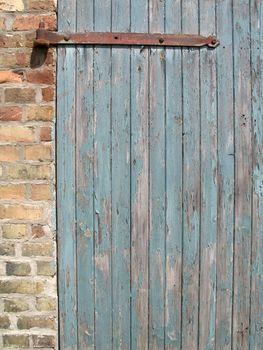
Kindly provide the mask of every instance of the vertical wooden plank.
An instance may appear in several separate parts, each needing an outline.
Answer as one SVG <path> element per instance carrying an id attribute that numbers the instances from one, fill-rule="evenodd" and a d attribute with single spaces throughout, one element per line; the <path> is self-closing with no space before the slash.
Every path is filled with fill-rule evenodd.
<path id="1" fill-rule="evenodd" d="M 249 0 L 243 0 L 239 1 L 233 0 L 234 56 L 235 119 L 235 218 L 234 271 L 234 291 L 233 324 L 233 343 L 232 345 L 234 349 L 247 349 L 249 345 L 249 329 L 250 299 L 250 270 L 251 248 L 251 182 L 252 158 L 251 135 L 251 92 L 250 59 L 250 15 Z"/>
<path id="2" fill-rule="evenodd" d="M 199 282 L 199 243 L 200 221 L 200 139 L 199 72 L 199 49 L 183 49 L 183 129 L 184 141 L 183 148 L 184 155 L 183 174 L 183 287 L 182 292 L 183 296 L 182 325 L 182 349 L 196 349 L 198 341 L 198 314 L 199 302 L 198 298 Z M 183 2 L 182 15 L 182 30 L 186 33 L 196 33 L 199 31 L 198 20 L 198 1 L 187 0 Z"/>
<path id="3" fill-rule="evenodd" d="M 149 173 L 148 126 L 149 95 L 148 82 L 149 76 L 148 72 L 149 48 L 134 48 L 131 49 L 131 299 L 131 349 L 148 350 L 148 269 L 149 209 L 148 203 L 149 193 L 149 185 L 148 177 Z M 131 32 L 148 32 L 148 2 L 143 0 L 132 0 L 131 5 Z"/>
<path id="4" fill-rule="evenodd" d="M 113 349 L 130 349 L 130 52 L 129 48 L 119 48 L 113 47 L 112 50 L 112 282 L 113 332 Z M 130 5 L 129 0 L 112 0 L 112 31 L 128 32 L 130 26 Z"/>
<path id="5" fill-rule="evenodd" d="M 166 202 L 166 283 L 165 287 L 166 291 L 165 302 L 165 349 L 181 349 L 181 287 L 182 259 L 182 116 L 182 72 L 181 68 L 182 52 L 181 48 L 171 49 L 166 49 Z M 167 33 L 181 33 L 181 23 L 180 19 L 181 11 L 181 1 L 168 0 L 166 3 L 165 14 L 165 28 Z"/>
<path id="6" fill-rule="evenodd" d="M 101 47 L 97 46 L 94 50 L 94 130 L 95 136 L 94 145 L 95 149 L 94 172 L 95 227 L 96 231 L 95 254 L 95 349 L 112 349 L 112 288 L 111 257 L 111 223 L 112 219 L 111 206 L 111 49 L 107 47 Z M 111 31 L 111 0 L 103 1 L 95 0 L 94 4 L 95 16 L 95 31 Z"/>
<path id="7" fill-rule="evenodd" d="M 200 51 L 200 90 L 201 112 L 201 213 L 200 262 L 200 275 L 199 292 L 200 296 L 199 315 L 199 349 L 213 350 L 215 346 L 215 314 L 216 292 L 216 254 L 217 232 L 217 110 L 216 69 L 216 50 L 205 49 Z M 215 25 L 215 1 L 199 0 L 200 10 L 200 33 L 206 36 L 216 34 Z"/>
<path id="8" fill-rule="evenodd" d="M 93 157 L 94 153 L 93 146 L 94 141 L 93 134 L 93 48 L 77 46 L 77 64 L 76 127 L 76 210 L 77 232 L 77 273 L 78 317 L 78 349 L 90 349 L 94 348 L 94 219 L 93 196 Z M 77 6 L 77 31 L 93 30 L 93 1 L 78 1 Z"/>
<path id="9" fill-rule="evenodd" d="M 234 222 L 234 134 L 233 87 L 233 65 L 232 16 L 232 0 L 217 0 L 217 34 L 220 38 L 221 44 L 217 49 L 217 88 L 218 110 L 218 216 L 217 221 L 218 225 L 217 242 L 217 263 L 216 318 L 216 350 L 231 350 L 232 322 L 232 299 L 233 287 L 232 283 L 233 275 L 233 244 Z"/>
<path id="10" fill-rule="evenodd" d="M 251 303 L 250 326 L 250 349 L 258 350 L 262 349 L 263 339 L 262 323 L 263 317 L 263 280 L 262 276 L 263 268 L 263 237 L 262 233 L 263 221 L 263 190 L 262 186 L 263 182 L 263 138 L 262 97 L 263 85 L 262 77 L 263 47 L 262 43 L 263 33 L 262 27 L 263 21 L 263 3 L 255 0 L 251 0 L 251 44 L 252 100 L 253 140 L 253 214 L 252 218 L 253 222 L 252 250 L 251 285 L 251 295 L 250 299 Z"/>
<path id="11" fill-rule="evenodd" d="M 77 349 L 77 332 L 76 267 L 76 241 L 75 218 L 75 78 L 76 52 L 74 47 L 68 47 L 58 48 L 58 59 L 57 72 L 58 76 L 57 87 L 57 181 L 57 211 L 59 268 L 59 294 L 60 348 L 70 350 Z M 58 13 L 58 26 L 60 30 L 76 30 L 76 22 L 75 1 L 67 0 L 59 2 Z"/>
<path id="12" fill-rule="evenodd" d="M 150 222 L 149 255 L 149 349 L 159 349 L 164 347 L 164 316 L 165 294 L 165 211 L 166 202 L 165 204 L 165 107 L 165 51 L 161 48 L 151 48 L 150 53 L 150 75 L 149 79 L 150 113 Z M 149 28 L 150 32 L 160 32 L 164 31 L 164 3 L 156 0 L 149 0 Z"/>

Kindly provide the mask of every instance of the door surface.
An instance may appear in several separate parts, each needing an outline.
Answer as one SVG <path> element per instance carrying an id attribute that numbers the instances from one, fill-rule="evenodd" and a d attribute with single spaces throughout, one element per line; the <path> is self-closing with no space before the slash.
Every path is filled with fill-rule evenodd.
<path id="1" fill-rule="evenodd" d="M 57 139 L 58 220 L 59 306 L 60 322 L 60 349 L 143 349 L 201 349 L 262 349 L 263 301 L 262 263 L 263 245 L 263 168 L 262 69 L 262 30 L 263 6 L 261 1 L 253 0 L 147 0 L 58 0 L 59 31 L 103 31 L 187 33 L 208 35 L 216 33 L 222 44 L 216 49 L 95 46 L 66 46 L 58 48 Z"/>

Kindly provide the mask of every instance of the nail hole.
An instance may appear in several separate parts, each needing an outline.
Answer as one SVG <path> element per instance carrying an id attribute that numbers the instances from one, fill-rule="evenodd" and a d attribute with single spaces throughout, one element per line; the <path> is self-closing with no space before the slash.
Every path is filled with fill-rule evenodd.
<path id="1" fill-rule="evenodd" d="M 117 40 L 118 38 L 118 36 L 116 36 L 113 38 Z"/>

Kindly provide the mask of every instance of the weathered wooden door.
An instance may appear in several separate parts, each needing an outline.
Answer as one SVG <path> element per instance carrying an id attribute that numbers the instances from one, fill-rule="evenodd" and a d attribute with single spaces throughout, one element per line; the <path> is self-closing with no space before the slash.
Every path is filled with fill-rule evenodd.
<path id="1" fill-rule="evenodd" d="M 261 0 L 74 0 L 59 0 L 59 29 L 63 31 L 102 31 L 187 33 L 216 34 L 222 43 L 217 49 L 152 48 L 136 47 L 65 46 L 58 49 L 58 93 L 57 148 L 60 339 L 60 349 L 181 349 L 188 350 L 201 349 L 262 349 L 263 299 L 262 265 L 263 243 L 263 161 L 262 72 L 262 31 L 263 5 Z"/>

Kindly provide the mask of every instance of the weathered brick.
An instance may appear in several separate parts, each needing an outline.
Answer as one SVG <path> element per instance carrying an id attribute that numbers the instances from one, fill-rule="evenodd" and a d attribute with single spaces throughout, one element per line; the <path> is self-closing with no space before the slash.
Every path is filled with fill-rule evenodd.
<path id="1" fill-rule="evenodd" d="M 6 30 L 6 18 L 4 17 L 0 17 L 0 30 Z"/>
<path id="2" fill-rule="evenodd" d="M 4 299 L 4 311 L 7 312 L 21 312 L 29 310 L 29 306 L 27 302 L 25 300 L 21 299 Z"/>
<path id="3" fill-rule="evenodd" d="M 25 103 L 35 102 L 36 94 L 34 89 L 30 88 L 24 88 L 26 87 L 22 88 L 6 88 L 5 91 L 5 100 L 6 102 Z"/>
<path id="4" fill-rule="evenodd" d="M 9 276 L 13 275 L 18 276 L 26 276 L 30 274 L 31 270 L 30 264 L 29 263 L 15 262 L 7 262 L 6 265 L 6 274 Z"/>
<path id="5" fill-rule="evenodd" d="M 32 336 L 33 340 L 33 344 L 34 348 L 55 348 L 55 337 L 51 335 L 34 335 Z"/>
<path id="6" fill-rule="evenodd" d="M 38 328 L 55 329 L 55 322 L 54 317 L 46 316 L 22 316 L 18 318 L 17 325 L 18 329 L 25 329 Z"/>
<path id="7" fill-rule="evenodd" d="M 51 66 L 55 67 L 56 65 L 56 56 L 55 52 L 56 52 L 54 49 L 50 48 L 46 56 L 45 63 L 46 66 Z"/>
<path id="8" fill-rule="evenodd" d="M 26 113 L 27 120 L 48 121 L 52 121 L 54 117 L 54 108 L 51 106 L 47 105 L 44 106 L 31 106 L 27 108 Z"/>
<path id="9" fill-rule="evenodd" d="M 22 78 L 21 75 L 10 70 L 6 70 L 4 71 L 0 71 L 0 82 L 1 84 L 6 83 L 20 83 L 22 82 Z"/>
<path id="10" fill-rule="evenodd" d="M 27 225 L 23 224 L 6 224 L 2 226 L 2 230 L 3 238 L 8 239 L 19 239 L 25 237 L 27 233 Z"/>
<path id="11" fill-rule="evenodd" d="M 54 276 L 56 272 L 56 266 L 54 261 L 46 262 L 48 261 L 37 261 L 37 273 L 38 275 L 49 276 Z"/>
<path id="12" fill-rule="evenodd" d="M 22 247 L 22 255 L 25 256 L 53 256 L 54 252 L 54 246 L 53 242 L 49 242 L 47 243 L 24 243 Z"/>
<path id="13" fill-rule="evenodd" d="M 25 149 L 25 159 L 28 160 L 40 161 L 51 160 L 51 145 L 49 144 L 42 144 L 38 145 L 34 145 L 26 146 Z"/>
<path id="14" fill-rule="evenodd" d="M 40 297 L 42 298 L 37 298 L 36 303 L 36 309 L 39 311 L 55 311 L 56 309 L 56 300 L 55 298 L 47 297 Z"/>
<path id="15" fill-rule="evenodd" d="M 2 106 L 0 108 L 0 121 L 20 121 L 22 117 L 22 111 L 21 107 L 15 106 L 14 107 L 10 106 L 6 107 Z"/>
<path id="16" fill-rule="evenodd" d="M 25 348 L 29 348 L 29 336 L 27 335 L 14 335 L 8 334 L 10 335 L 3 335 L 3 346 L 6 347 L 19 348 L 17 349 Z"/>
<path id="17" fill-rule="evenodd" d="M 41 84 L 53 84 L 55 79 L 53 70 L 51 69 L 34 69 L 26 71 L 25 77 L 26 81 L 30 83 Z"/>
<path id="18" fill-rule="evenodd" d="M 10 326 L 10 321 L 8 316 L 4 315 L 1 316 L 0 314 L 0 328 L 3 329 L 8 329 Z"/>
<path id="19" fill-rule="evenodd" d="M 51 141 L 52 139 L 52 128 L 48 126 L 44 126 L 46 127 L 41 127 L 40 130 L 40 140 L 43 141 Z"/>
<path id="20" fill-rule="evenodd" d="M 40 10 L 51 11 L 55 11 L 56 7 L 55 6 L 55 1 L 53 0 L 28 0 L 28 5 L 27 9 L 30 10 Z"/>
<path id="21" fill-rule="evenodd" d="M 24 199 L 26 195 L 26 190 L 25 185 L 19 184 L 12 184 L 8 185 L 0 185 L 0 197 L 2 200 L 15 199 L 19 200 L 20 199 Z"/>
<path id="22" fill-rule="evenodd" d="M 37 184 L 31 186 L 31 199 L 34 200 L 51 200 L 52 198 L 52 194 L 51 190 L 50 185 L 46 184 Z"/>
<path id="23" fill-rule="evenodd" d="M 42 165 L 20 164 L 11 164 L 11 163 L 6 166 L 6 176 L 11 179 L 36 180 L 43 180 L 50 179 L 52 174 L 52 170 L 50 166 L 51 165 Z"/>
<path id="24" fill-rule="evenodd" d="M 31 30 L 38 29 L 40 21 L 45 23 L 45 29 L 52 30 L 56 30 L 56 18 L 55 14 L 40 15 L 34 14 L 31 14 L 27 15 L 19 15 L 15 18 L 12 29 L 15 30 Z"/>
<path id="25" fill-rule="evenodd" d="M 41 238 L 45 236 L 45 232 L 42 225 L 36 225 L 38 226 L 33 226 L 32 229 L 32 238 L 36 239 Z"/>
<path id="26" fill-rule="evenodd" d="M 41 293 L 44 289 L 44 285 L 43 282 L 35 281 L 31 280 L 33 279 L 28 280 L 22 279 L 21 280 L 16 278 L 15 280 L 0 280 L 0 294 L 8 294 L 12 293 L 25 294 L 32 294 L 32 295 Z"/>
<path id="27" fill-rule="evenodd" d="M 6 49 L 1 49 L 0 52 L 0 65 L 1 67 L 10 68 L 22 68 L 26 67 L 30 65 L 30 53 L 22 52 L 15 50 L 17 49 L 9 50 L 11 52 L 7 52 Z M 19 82 L 22 82 L 22 75 L 19 75 L 20 78 Z"/>
<path id="28" fill-rule="evenodd" d="M 34 130 L 32 127 L 18 126 L 4 125 L 0 125 L 0 141 L 15 142 L 33 142 L 35 138 L 35 135 Z"/>
<path id="29" fill-rule="evenodd" d="M 0 206 L 0 219 L 4 219 L 25 220 L 38 220 L 43 219 L 45 213 L 43 207 L 33 205 L 29 204 L 15 204 L 13 205 L 3 204 L 1 205 Z"/>
<path id="30" fill-rule="evenodd" d="M 0 48 L 5 48 L 9 49 L 14 48 L 32 48 L 35 36 L 35 33 L 33 32 L 15 33 L 15 34 L 8 32 L 3 32 L 5 33 L 0 33 Z"/>
<path id="31" fill-rule="evenodd" d="M 42 97 L 43 101 L 48 102 L 54 101 L 54 96 L 55 94 L 54 87 L 49 87 L 51 86 L 47 87 L 46 87 L 42 89 Z"/>
<path id="32" fill-rule="evenodd" d="M 0 246 L 0 255 L 3 256 L 14 256 L 15 254 L 15 248 L 14 243 L 1 243 Z"/>
<path id="33" fill-rule="evenodd" d="M 10 11 L 8 12 L 23 11 L 24 9 L 24 5 L 22 0 L 1 0 L 0 3 L 0 11 Z"/>
<path id="34" fill-rule="evenodd" d="M 0 161 L 7 162 L 13 162 L 19 160 L 20 156 L 19 153 L 19 149 L 18 151 L 17 147 L 6 145 L 2 145 L 4 146 L 0 146 Z"/>

